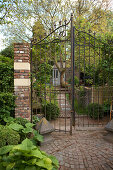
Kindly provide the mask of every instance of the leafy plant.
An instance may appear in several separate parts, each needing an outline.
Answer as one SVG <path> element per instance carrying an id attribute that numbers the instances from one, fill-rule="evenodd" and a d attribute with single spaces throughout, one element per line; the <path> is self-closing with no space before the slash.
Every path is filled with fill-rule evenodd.
<path id="1" fill-rule="evenodd" d="M 18 117 L 14 119 L 14 122 L 19 124 L 25 127 L 26 122 L 27 123 L 30 123 L 30 121 L 21 117 Z"/>
<path id="2" fill-rule="evenodd" d="M 33 115 L 33 123 L 35 124 L 40 121 L 40 120 L 37 115 Z"/>
<path id="3" fill-rule="evenodd" d="M 15 96 L 11 93 L 6 93 L 2 92 L 1 94 L 0 92 L 0 123 L 3 124 L 4 124 L 3 118 L 4 119 L 6 117 L 10 116 L 14 116 L 15 102 Z"/>
<path id="4" fill-rule="evenodd" d="M 77 76 L 75 76 L 74 79 L 74 83 L 77 87 L 79 84 L 79 80 Z M 71 77 L 68 81 L 69 84 L 73 83 L 71 81 Z"/>
<path id="5" fill-rule="evenodd" d="M 104 103 L 103 107 L 104 109 L 104 113 L 106 113 L 110 111 L 110 100 L 105 100 Z"/>
<path id="6" fill-rule="evenodd" d="M 45 115 L 47 120 L 55 119 L 58 118 L 59 114 L 60 114 L 60 110 L 58 106 L 56 104 L 52 103 L 48 103 L 45 105 L 43 105 L 43 112 L 44 114 L 46 110 L 46 114 Z"/>
<path id="7" fill-rule="evenodd" d="M 33 141 L 36 145 L 38 141 L 42 142 L 43 141 L 43 137 L 35 130 L 34 131 L 33 126 L 35 126 L 35 124 L 31 123 L 27 120 L 22 118 L 17 118 L 7 117 L 9 118 L 5 118 L 4 121 L 7 122 L 7 126 L 13 130 L 17 131 L 19 133 L 20 137 L 20 141 L 23 141 L 26 137 L 31 138 L 32 142 Z"/>
<path id="8" fill-rule="evenodd" d="M 19 136 L 18 132 L 15 131 L 7 126 L 0 125 L 0 147 L 2 147 L 6 145 L 15 145 L 19 143 L 20 141 L 20 134 Z"/>
<path id="9" fill-rule="evenodd" d="M 4 63 L 0 62 L 0 91 L 3 92 L 13 92 L 14 77 L 14 69 L 12 64 L 8 63 Z"/>
<path id="10" fill-rule="evenodd" d="M 42 151 L 37 147 L 28 139 L 26 138 L 21 144 L 14 146 L 7 146 L 0 148 L 0 169 L 5 169 L 12 170 L 10 169 L 21 170 L 19 169 L 26 170 L 43 170 L 41 169 L 49 170 L 53 170 L 51 169 L 57 170 L 59 166 L 56 158 L 50 155 L 51 156 L 47 155 L 44 151 Z"/>
<path id="11" fill-rule="evenodd" d="M 95 103 L 92 103 L 88 105 L 87 108 L 87 113 L 90 117 L 94 119 L 103 118 L 104 114 L 103 106 L 99 104 Z"/>

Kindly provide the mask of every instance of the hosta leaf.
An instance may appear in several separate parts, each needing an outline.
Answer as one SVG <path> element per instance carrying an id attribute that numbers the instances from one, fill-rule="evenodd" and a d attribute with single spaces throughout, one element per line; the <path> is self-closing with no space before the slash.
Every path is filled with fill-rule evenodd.
<path id="1" fill-rule="evenodd" d="M 24 127 L 23 126 L 16 123 L 13 123 L 9 125 L 10 128 L 16 131 L 18 131 L 24 129 Z"/>
<path id="2" fill-rule="evenodd" d="M 49 157 L 52 161 L 52 162 L 55 166 L 59 167 L 59 163 L 57 159 L 55 159 L 57 158 L 51 155 Z"/>
<path id="3" fill-rule="evenodd" d="M 38 149 L 31 151 L 32 152 L 28 155 L 32 156 L 42 159 L 43 157 L 43 156 L 39 150 Z"/>
<path id="4" fill-rule="evenodd" d="M 38 160 L 40 161 L 36 162 L 36 165 L 42 167 L 42 168 L 46 168 L 48 170 L 52 170 L 53 167 L 52 164 L 48 164 L 44 162 L 46 161 L 42 160 Z"/>
<path id="5" fill-rule="evenodd" d="M 12 170 L 15 165 L 15 163 L 11 163 L 7 165 L 9 166 L 6 167 L 6 170 Z"/>
<path id="6" fill-rule="evenodd" d="M 5 117 L 4 120 L 5 122 L 9 122 L 14 121 L 14 118 L 12 117 Z"/>
<path id="7" fill-rule="evenodd" d="M 41 142 L 43 142 L 43 136 L 39 134 L 36 130 L 33 131 L 34 137 L 35 139 Z"/>
<path id="8" fill-rule="evenodd" d="M 33 164 L 34 166 L 35 162 L 36 164 L 37 158 L 33 158 L 35 159 L 32 159 L 28 161 L 23 161 L 26 163 L 32 165 Z"/>
<path id="9" fill-rule="evenodd" d="M 35 124 L 31 123 L 26 123 L 25 125 L 27 128 L 30 127 L 32 128 Z"/>
<path id="10" fill-rule="evenodd" d="M 15 150 L 25 151 L 29 152 L 32 151 L 32 150 L 37 148 L 37 147 L 33 145 L 34 144 L 30 141 L 31 140 L 27 138 L 22 142 L 23 143 L 14 147 Z"/>
<path id="11" fill-rule="evenodd" d="M 1 148 L 0 149 L 0 155 L 2 155 L 6 154 L 12 150 L 13 146 L 14 145 L 7 145 L 9 146 L 5 146 Z"/>
<path id="12" fill-rule="evenodd" d="M 36 170 L 38 169 L 34 166 L 28 166 L 23 170 Z"/>
<path id="13" fill-rule="evenodd" d="M 5 166 L 4 168 L 1 162 L 0 165 L 0 170 L 6 170 Z"/>
<path id="14" fill-rule="evenodd" d="M 32 128 L 28 127 L 26 129 L 25 127 L 22 131 L 22 132 L 27 134 L 32 132 L 34 130 Z"/>

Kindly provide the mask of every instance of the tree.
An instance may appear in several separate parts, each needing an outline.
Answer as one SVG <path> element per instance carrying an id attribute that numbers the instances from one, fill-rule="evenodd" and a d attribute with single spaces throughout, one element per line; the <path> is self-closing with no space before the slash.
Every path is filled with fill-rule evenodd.
<path id="1" fill-rule="evenodd" d="M 40 0 L 32 0 L 31 3 L 24 1 L 19 1 L 16 6 L 13 7 L 12 17 L 11 20 L 13 23 L 12 25 L 8 25 L 8 30 L 15 39 L 16 36 L 17 41 L 25 41 L 30 42 L 30 38 L 32 37 L 32 31 L 33 33 L 33 37 L 38 40 L 40 39 L 39 35 L 39 33 L 43 39 L 44 35 L 45 37 L 44 32 L 49 33 L 51 27 L 51 31 L 55 29 L 55 25 L 57 25 L 60 20 L 64 23 L 65 19 L 69 18 L 72 11 L 74 15 L 74 23 L 76 27 L 76 28 L 87 31 L 90 29 L 94 31 L 104 32 L 105 33 L 106 32 L 108 27 L 108 23 L 110 15 L 108 15 L 108 5 L 109 5 L 107 0 L 102 1 L 98 0 L 93 1 L 89 0 L 78 0 L 74 1 L 68 0 L 64 3 L 63 0 L 46 0 L 48 1 Z M 58 58 L 56 59 L 53 55 L 52 57 L 58 69 L 61 74 L 62 80 L 60 81 L 63 81 L 63 74 L 64 76 L 65 70 L 62 63 L 64 59 L 63 58 L 64 50 L 63 44 L 62 47 L 58 47 L 56 48 L 60 48 L 61 53 L 60 58 L 61 67 L 58 66 Z M 65 84 L 65 82 L 63 82 L 62 85 Z M 108 28 L 111 29 L 111 27 Z M 34 27 L 33 25 L 34 22 Z M 55 37 L 50 37 L 53 38 Z M 93 54 L 93 49 L 92 52 Z"/>
<path id="2" fill-rule="evenodd" d="M 0 54 L 4 56 L 5 57 L 13 58 L 14 56 L 14 51 L 13 44 L 10 45 L 0 52 Z"/>

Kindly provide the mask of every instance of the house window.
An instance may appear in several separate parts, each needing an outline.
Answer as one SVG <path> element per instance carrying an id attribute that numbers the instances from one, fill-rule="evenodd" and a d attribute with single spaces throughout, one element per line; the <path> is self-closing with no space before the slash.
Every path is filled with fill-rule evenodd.
<path id="1" fill-rule="evenodd" d="M 56 78 L 58 78 L 58 70 L 56 70 Z"/>
<path id="2" fill-rule="evenodd" d="M 54 70 L 53 74 L 54 72 L 54 77 L 55 79 L 58 78 L 58 70 L 54 69 L 53 72 Z"/>

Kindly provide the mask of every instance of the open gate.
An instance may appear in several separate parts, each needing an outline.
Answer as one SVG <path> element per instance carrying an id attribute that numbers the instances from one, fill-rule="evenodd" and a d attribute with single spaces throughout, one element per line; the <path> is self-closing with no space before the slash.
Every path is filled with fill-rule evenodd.
<path id="1" fill-rule="evenodd" d="M 87 33 L 82 30 L 77 30 L 75 26 L 73 26 L 73 17 L 72 15 L 69 22 L 65 21 L 64 24 L 60 24 L 56 29 L 56 24 L 50 31 L 46 36 L 40 37 L 40 41 L 33 40 L 31 44 L 32 48 L 31 53 L 31 77 L 32 81 L 31 86 L 31 108 L 32 112 L 31 115 L 38 115 L 38 117 L 44 117 L 52 123 L 56 131 L 60 131 L 69 132 L 72 134 L 72 127 L 83 126 L 94 126 L 106 124 L 109 119 L 109 103 L 113 98 L 113 91 L 111 77 L 111 70 L 112 68 L 109 62 L 111 51 L 111 47 L 109 44 L 105 44 L 101 43 L 100 37 L 96 38 L 96 34 L 91 32 Z M 104 66 L 105 62 L 108 62 L 107 68 Z"/>

